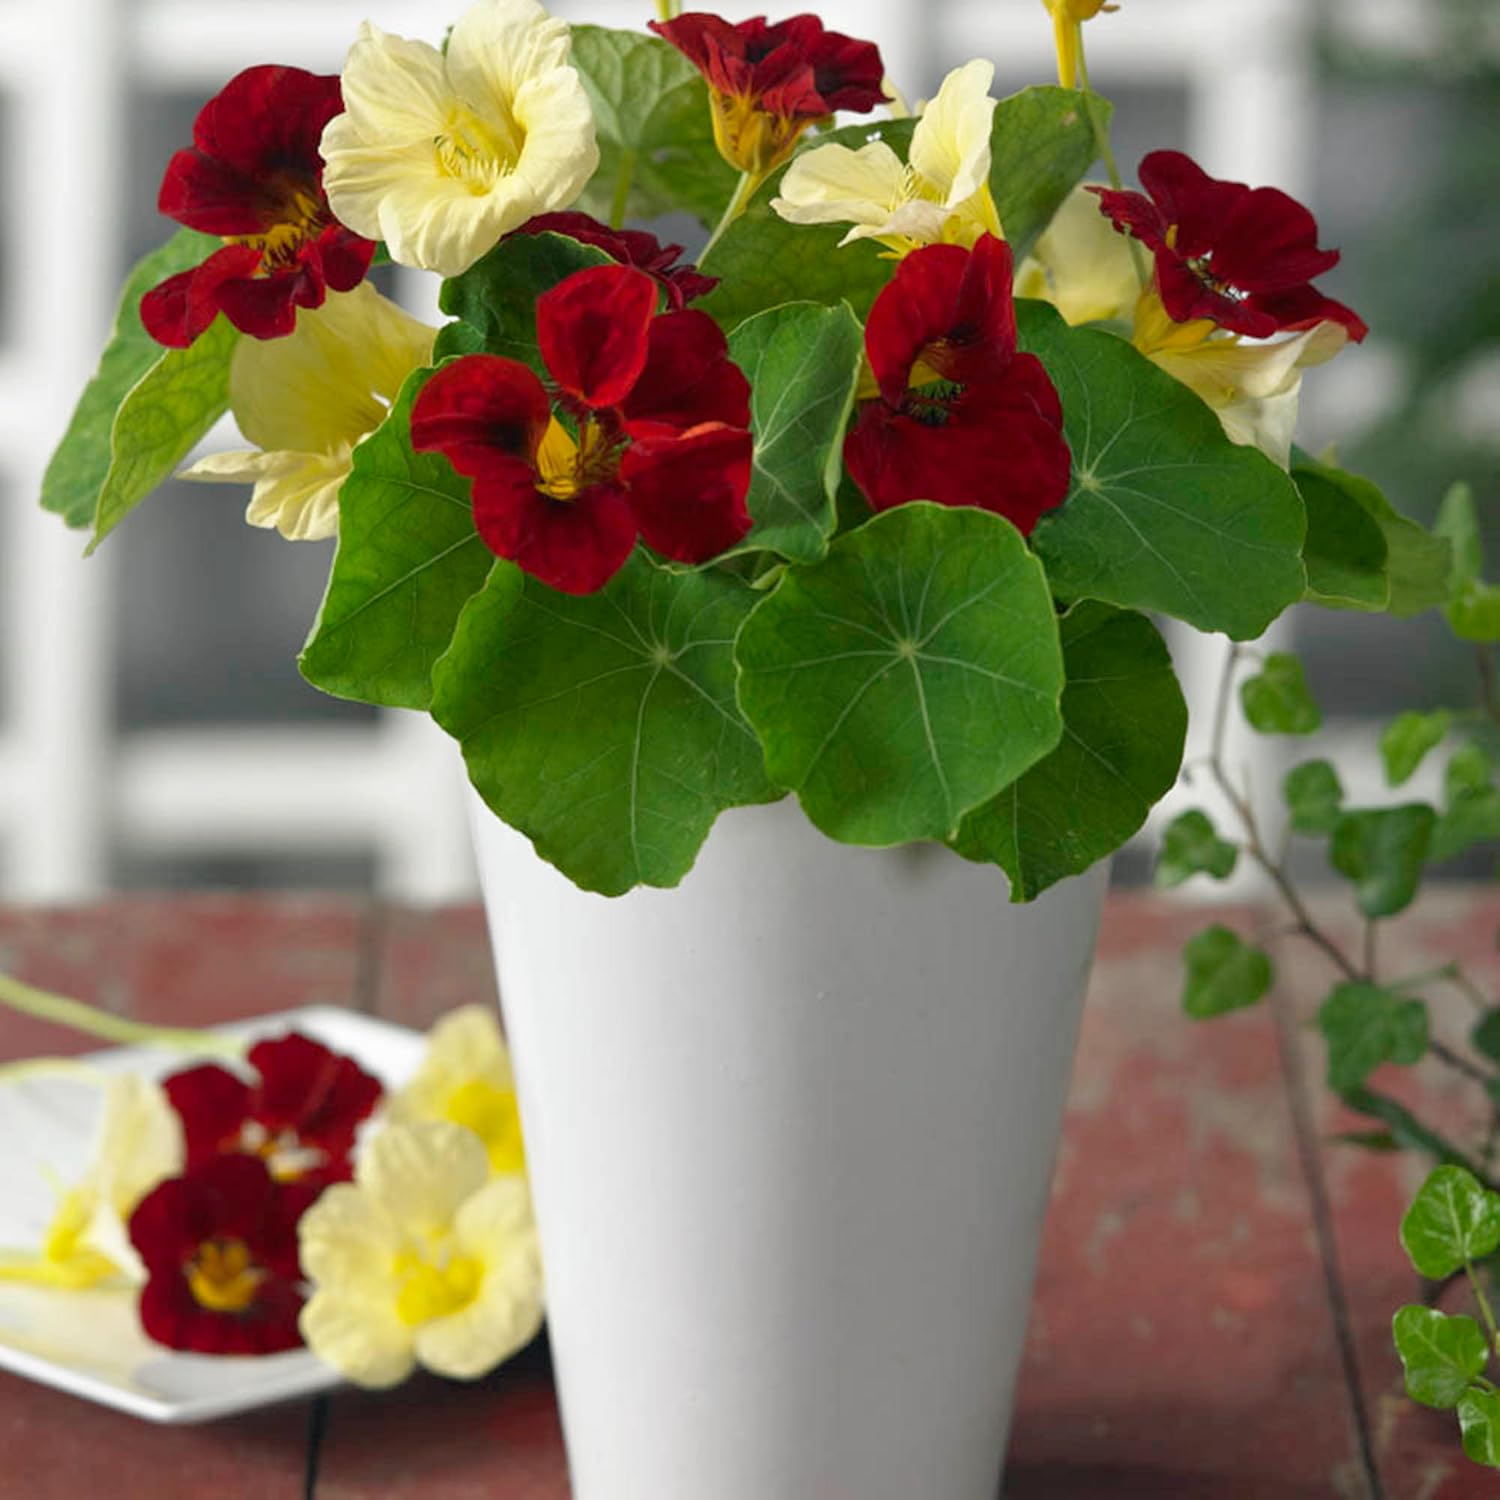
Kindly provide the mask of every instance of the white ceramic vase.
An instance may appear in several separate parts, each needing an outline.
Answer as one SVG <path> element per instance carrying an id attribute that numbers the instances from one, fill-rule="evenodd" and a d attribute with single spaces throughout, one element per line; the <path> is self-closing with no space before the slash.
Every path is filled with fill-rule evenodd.
<path id="1" fill-rule="evenodd" d="M 825 840 L 792 802 L 724 814 L 681 887 L 607 899 L 578 891 L 477 803 L 476 842 L 518 1083 L 548 1282 L 550 1328 L 575 1500 L 995 1500 L 1068 1077 L 1106 882 L 1105 866 L 1012 907 L 1003 875 L 934 846 L 868 852 Z"/>

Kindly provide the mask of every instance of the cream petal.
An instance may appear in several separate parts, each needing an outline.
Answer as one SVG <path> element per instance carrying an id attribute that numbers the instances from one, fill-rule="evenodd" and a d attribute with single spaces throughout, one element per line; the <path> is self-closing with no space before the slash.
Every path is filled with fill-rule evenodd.
<path id="1" fill-rule="evenodd" d="M 566 63 L 570 45 L 570 30 L 566 21 L 550 16 L 537 0 L 476 0 L 454 24 L 446 53 L 447 76 L 455 92 L 482 117 L 496 104 L 509 110 L 525 82 Z"/>
<path id="2" fill-rule="evenodd" d="M 940 191 L 950 208 L 969 198 L 987 183 L 991 164 L 990 134 L 996 101 L 987 96 L 995 75 L 993 63 L 977 58 L 947 74 L 938 93 L 919 118 L 911 141 L 910 162 L 913 169 Z"/>
<path id="3" fill-rule="evenodd" d="M 294 455 L 301 461 L 294 472 L 274 479 L 264 479 L 256 485 L 246 512 L 247 523 L 265 529 L 275 529 L 288 541 L 326 540 L 337 535 L 339 495 L 350 468 L 348 451 L 341 455 Z"/>
<path id="4" fill-rule="evenodd" d="M 377 1202 L 360 1187 L 348 1183 L 329 1186 L 304 1213 L 297 1227 L 302 1268 L 309 1280 L 347 1294 L 394 1305 L 395 1297 L 393 1261 L 404 1245 L 400 1233 Z"/>
<path id="5" fill-rule="evenodd" d="M 515 117 L 524 134 L 524 143 L 514 173 L 529 185 L 540 213 L 568 208 L 581 194 L 598 167 L 599 156 L 591 107 L 578 75 L 572 67 L 558 67 L 525 80 L 515 95 Z"/>
<path id="6" fill-rule="evenodd" d="M 528 1344 L 540 1329 L 543 1318 L 542 1280 L 539 1256 L 523 1246 L 489 1264 L 477 1298 L 459 1312 L 421 1326 L 415 1333 L 416 1357 L 425 1368 L 454 1378 L 473 1379 L 486 1373 Z"/>
<path id="7" fill-rule="evenodd" d="M 876 141 L 854 150 L 835 143 L 817 147 L 793 159 L 783 176 L 780 196 L 772 200 L 771 208 L 786 221 L 801 224 L 846 222 L 869 226 L 883 225 L 901 202 L 906 167 L 889 145 Z"/>
<path id="8" fill-rule="evenodd" d="M 113 1075 L 107 1080 L 95 1162 L 86 1177 L 117 1215 L 129 1216 L 139 1201 L 157 1184 L 181 1170 L 185 1152 L 181 1122 L 160 1085 L 134 1074 Z"/>
<path id="9" fill-rule="evenodd" d="M 455 103 L 441 52 L 427 43 L 395 36 L 366 21 L 361 25 L 340 77 L 345 112 L 325 127 L 321 152 L 328 161 L 330 152 L 344 148 L 351 133 L 364 143 L 400 146 L 425 139 L 430 142 L 450 116 Z"/>
<path id="10" fill-rule="evenodd" d="M 454 1239 L 465 1253 L 476 1256 L 488 1264 L 499 1255 L 539 1253 L 530 1192 L 524 1178 L 511 1176 L 493 1178 L 461 1206 L 454 1223 Z"/>
<path id="11" fill-rule="evenodd" d="M 1299 413 L 1300 379 L 1299 373 L 1290 388 L 1270 397 L 1257 399 L 1249 398 L 1229 403 L 1218 411 L 1221 424 L 1229 439 L 1238 444 L 1257 447 L 1282 468 L 1290 469 L 1292 445 Z"/>
<path id="12" fill-rule="evenodd" d="M 455 179 L 408 178 L 389 186 L 379 209 L 382 234 L 395 260 L 449 277 L 460 275 L 492 249 L 502 236 L 540 211 L 529 184 L 514 174 L 504 177 L 490 192 L 476 196 Z"/>
<path id="13" fill-rule="evenodd" d="M 1070 193 L 1037 243 L 1033 255 L 1045 274 L 1045 291 L 1024 293 L 1041 296 L 1055 305 L 1070 325 L 1128 317 L 1139 297 L 1140 283 L 1127 239 L 1116 231 L 1101 210 L 1097 196 L 1082 185 Z"/>
<path id="14" fill-rule="evenodd" d="M 417 1237 L 447 1233 L 461 1205 L 489 1179 L 489 1162 L 484 1146 L 471 1131 L 445 1121 L 391 1122 L 383 1126 L 367 1143 L 356 1169 L 356 1180 L 402 1230 Z"/>
<path id="15" fill-rule="evenodd" d="M 413 1332 L 395 1314 L 394 1303 L 380 1305 L 334 1291 L 319 1291 L 303 1306 L 298 1325 L 310 1350 L 351 1382 L 369 1388 L 390 1388 L 405 1379 L 415 1367 Z"/>
<path id="16" fill-rule="evenodd" d="M 921 246 L 941 241 L 951 215 L 944 206 L 919 199 L 901 204 L 880 223 L 857 225 L 846 234 L 840 245 L 864 238 L 913 242 Z"/>

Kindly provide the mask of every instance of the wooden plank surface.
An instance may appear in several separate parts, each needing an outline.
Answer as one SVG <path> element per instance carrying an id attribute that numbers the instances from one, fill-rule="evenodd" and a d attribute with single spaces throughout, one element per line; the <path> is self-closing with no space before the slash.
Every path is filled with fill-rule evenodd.
<path id="1" fill-rule="evenodd" d="M 1453 1461 L 1457 1449 L 1441 1422 L 1423 1462 L 1449 1464 L 1438 1489 L 1393 1456 L 1424 1420 L 1407 1405 L 1391 1408 L 1381 1322 L 1413 1289 L 1391 1257 L 1387 1220 L 1409 1182 L 1398 1163 L 1318 1151 L 1307 1130 L 1299 1142 L 1294 1101 L 1322 1109 L 1316 1051 L 1305 1060 L 1313 1075 L 1295 1101 L 1272 1013 L 1265 1009 L 1208 1026 L 1185 1022 L 1177 1008 L 1179 944 L 1209 919 L 1247 924 L 1247 914 L 1186 909 L 1147 894 L 1112 898 L 1084 1025 L 1015 1419 L 1007 1494 L 1014 1500 L 1086 1500 L 1117 1496 L 1235 1500 L 1429 1500 L 1495 1493 Z M 454 1005 L 494 996 L 483 921 L 476 909 L 421 913 L 334 899 L 178 898 L 119 901 L 86 912 L 0 912 L 0 968 L 128 1013 L 181 1023 L 210 1022 L 313 1001 L 349 1004 L 419 1027 Z M 471 1387 L 423 1378 L 384 1395 L 342 1390 L 329 1401 L 316 1460 L 319 1499 L 566 1500 L 565 1465 L 543 1346 Z M 113 1497 L 300 1496 L 308 1461 L 308 1408 L 301 1404 L 195 1429 L 159 1429 L 0 1375 L 0 1497 L 69 1500 L 107 1488 Z M 82 1049 L 67 1035 L 0 1015 L 0 1058 Z M 1359 1403 L 1367 1403 L 1387 1480 L 1377 1492 L 1360 1458 Z M 1305 1157 L 1310 1146 L 1332 1204 L 1333 1233 L 1321 1242 Z M 1438 952 L 1453 934 L 1441 922 L 1414 942 Z M 1341 1347 L 1334 1309 L 1341 1297 L 1351 1309 L 1348 1349 Z M 1360 1382 L 1345 1382 L 1345 1356 L 1359 1362 Z M 1468 942 L 1477 917 L 1453 916 Z"/>

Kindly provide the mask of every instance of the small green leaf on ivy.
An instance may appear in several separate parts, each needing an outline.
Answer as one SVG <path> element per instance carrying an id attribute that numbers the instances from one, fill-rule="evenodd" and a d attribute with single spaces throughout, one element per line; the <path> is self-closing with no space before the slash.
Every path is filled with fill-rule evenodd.
<path id="1" fill-rule="evenodd" d="M 1217 924 L 1195 935 L 1185 946 L 1186 981 L 1183 996 L 1183 1008 L 1188 1015 L 1196 1019 L 1213 1017 L 1254 1004 L 1270 990 L 1273 978 L 1272 963 L 1264 952 L 1247 944 L 1229 928 Z"/>
<path id="2" fill-rule="evenodd" d="M 1471 1386 L 1459 1399 L 1457 1408 L 1461 1429 L 1463 1450 L 1468 1458 L 1483 1466 L 1500 1469 L 1500 1393 Z"/>
<path id="3" fill-rule="evenodd" d="M 1450 759 L 1445 770 L 1445 787 L 1446 805 L 1450 806 L 1469 795 L 1480 793 L 1489 789 L 1495 763 L 1486 748 L 1474 741 L 1461 746 Z"/>
<path id="4" fill-rule="evenodd" d="M 1176 887 L 1194 875 L 1205 874 L 1219 880 L 1227 878 L 1234 870 L 1238 854 L 1237 845 L 1220 838 L 1208 815 L 1195 809 L 1180 814 L 1165 830 L 1154 876 L 1155 884 L 1164 889 Z"/>
<path id="5" fill-rule="evenodd" d="M 1494 763 L 1484 746 L 1470 742 L 1455 753 L 1445 771 L 1444 811 L 1434 831 L 1427 858 L 1435 862 L 1452 858 L 1477 844 L 1500 838 L 1500 789 L 1492 781 Z"/>
<path id="6" fill-rule="evenodd" d="M 1439 1281 L 1500 1249 L 1500 1196 L 1486 1189 L 1472 1173 L 1456 1165 L 1443 1165 L 1431 1172 L 1401 1221 L 1400 1239 L 1415 1269 L 1430 1280 Z"/>
<path id="7" fill-rule="evenodd" d="M 1489 1358 L 1485 1333 L 1473 1318 L 1466 1316 L 1448 1316 L 1435 1309 L 1411 1304 L 1398 1310 L 1391 1323 L 1394 1341 L 1404 1369 L 1406 1394 L 1421 1404 L 1436 1409 L 1453 1409 L 1474 1378 L 1483 1374 Z"/>
<path id="8" fill-rule="evenodd" d="M 1500 1007 L 1487 1009 L 1475 1024 L 1470 1034 L 1470 1041 L 1475 1050 L 1492 1061 L 1500 1062 Z"/>
<path id="9" fill-rule="evenodd" d="M 1429 1037 L 1427 1006 L 1420 1000 L 1406 998 L 1371 984 L 1353 982 L 1338 985 L 1320 1007 L 1317 1019 L 1327 1045 L 1327 1081 L 1330 1088 L 1340 1093 L 1360 1086 L 1377 1067 L 1387 1062 L 1411 1066 L 1425 1055 Z"/>
<path id="10" fill-rule="evenodd" d="M 1283 795 L 1288 809 L 1291 826 L 1298 832 L 1306 834 L 1327 834 L 1332 832 L 1341 814 L 1344 790 L 1333 764 L 1323 758 L 1297 765 L 1289 772 L 1283 781 Z"/>
<path id="11" fill-rule="evenodd" d="M 1431 712 L 1407 711 L 1398 716 L 1381 735 L 1380 746 L 1387 781 L 1392 786 L 1401 785 L 1410 778 L 1427 754 L 1445 738 L 1452 721 L 1452 714 L 1445 709 Z"/>
<path id="12" fill-rule="evenodd" d="M 1427 804 L 1406 804 L 1398 807 L 1347 812 L 1340 816 L 1330 844 L 1329 857 L 1335 869 L 1354 883 L 1356 903 L 1371 920 L 1391 916 L 1405 909 L 1415 897 L 1437 819 L 1435 811 Z"/>
<path id="13" fill-rule="evenodd" d="M 1321 713 L 1308 688 L 1300 660 L 1290 653 L 1279 652 L 1268 655 L 1260 672 L 1244 681 L 1240 689 L 1242 706 L 1247 720 L 1254 729 L 1265 734 L 1307 735 L 1316 732 L 1321 726 Z"/>

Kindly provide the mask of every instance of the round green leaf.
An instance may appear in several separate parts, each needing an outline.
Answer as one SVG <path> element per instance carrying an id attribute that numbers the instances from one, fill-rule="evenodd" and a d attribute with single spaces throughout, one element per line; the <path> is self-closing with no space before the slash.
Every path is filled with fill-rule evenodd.
<path id="1" fill-rule="evenodd" d="M 421 369 L 408 378 L 384 423 L 354 450 L 352 470 L 339 495 L 339 538 L 324 600 L 298 663 L 307 680 L 328 693 L 369 703 L 422 709 L 430 705 L 432 665 L 450 643 L 462 606 L 484 583 L 495 559 L 474 529 L 468 480 L 458 475 L 441 454 L 415 453 L 410 444 L 410 412 L 417 393 L 432 371 Z"/>
<path id="2" fill-rule="evenodd" d="M 1500 1248 L 1500 1196 L 1488 1190 L 1468 1171 L 1456 1165 L 1443 1165 L 1431 1172 L 1401 1221 L 1400 1240 L 1417 1272 L 1432 1280 L 1441 1280 Z"/>
<path id="3" fill-rule="evenodd" d="M 880 847 L 952 836 L 964 814 L 993 797 L 1051 750 L 1061 736 L 1062 657 L 1057 623 L 1043 571 L 1011 523 L 978 508 L 949 508 L 924 502 L 896 507 L 834 542 L 822 563 L 791 568 L 747 620 L 736 647 L 742 708 L 761 739 L 771 778 L 796 790 L 809 817 L 820 829 L 843 842 Z"/>
<path id="4" fill-rule="evenodd" d="M 952 847 L 967 859 L 997 862 L 1009 876 L 1014 901 L 1029 900 L 1059 880 L 1080 873 L 1125 843 L 1143 824 L 1151 808 L 1173 785 L 1180 767 L 1188 713 L 1164 642 L 1146 617 L 1087 600 L 1073 607 L 1060 621 L 1066 680 L 1061 702 L 1065 733 L 1057 748 L 996 797 L 965 818 Z"/>
<path id="5" fill-rule="evenodd" d="M 743 584 L 721 573 L 664 571 L 639 551 L 602 591 L 581 598 L 557 593 L 504 562 L 496 564 L 484 588 L 466 604 L 450 647 L 434 669 L 433 717 L 461 743 L 472 783 L 496 815 L 531 838 L 539 854 L 585 889 L 615 896 L 638 884 L 673 886 L 687 873 L 718 812 L 732 806 L 772 800 L 778 793 L 765 776 L 759 745 L 735 707 L 732 639 L 757 596 Z"/>
<path id="6" fill-rule="evenodd" d="M 1448 1316 L 1435 1309 L 1413 1305 L 1398 1309 L 1392 1324 L 1394 1341 L 1404 1369 L 1406 1394 L 1421 1404 L 1438 1409 L 1453 1409 L 1474 1378 L 1484 1373 L 1488 1360 L 1487 1340 L 1477 1321 L 1467 1316 Z"/>
<path id="7" fill-rule="evenodd" d="M 1388 783 L 1393 786 L 1400 785 L 1410 778 L 1427 754 L 1445 739 L 1453 717 L 1446 709 L 1427 713 L 1412 711 L 1402 712 L 1381 734 L 1380 749 Z"/>
<path id="8" fill-rule="evenodd" d="M 1156 885 L 1169 890 L 1199 873 L 1223 880 L 1233 872 L 1239 852 L 1236 845 L 1220 838 L 1211 820 L 1203 811 L 1193 809 L 1180 814 L 1165 830 L 1154 876 Z"/>
<path id="9" fill-rule="evenodd" d="M 1247 720 L 1254 729 L 1265 734 L 1307 735 L 1316 732 L 1322 725 L 1321 713 L 1308 688 L 1299 659 L 1289 653 L 1272 653 L 1266 658 L 1261 671 L 1243 682 L 1240 689 L 1242 707 Z"/>
<path id="10" fill-rule="evenodd" d="M 1296 831 L 1306 834 L 1330 834 L 1336 825 L 1342 808 L 1344 791 L 1336 770 L 1329 761 L 1320 759 L 1298 765 L 1289 772 L 1283 781 L 1283 796 L 1287 806 L 1291 825 Z"/>
<path id="11" fill-rule="evenodd" d="M 1427 1006 L 1420 1000 L 1406 998 L 1371 984 L 1352 982 L 1336 986 L 1320 1008 L 1317 1019 L 1327 1045 L 1327 1082 L 1331 1088 L 1340 1093 L 1359 1087 L 1377 1067 L 1387 1062 L 1408 1066 L 1417 1063 L 1427 1052 L 1429 1033 Z"/>
<path id="12" fill-rule="evenodd" d="M 1465 1456 L 1483 1466 L 1500 1469 L 1500 1393 L 1471 1386 L 1459 1399 L 1457 1407 Z"/>
<path id="13" fill-rule="evenodd" d="M 1356 901 L 1364 915 L 1372 919 L 1392 916 L 1406 908 L 1416 895 L 1437 819 L 1433 808 L 1424 804 L 1406 804 L 1399 807 L 1345 812 L 1338 820 L 1330 843 L 1329 858 L 1334 868 L 1354 883 Z"/>
<path id="14" fill-rule="evenodd" d="M 1258 450 L 1229 443 L 1215 414 L 1193 393 L 1116 336 L 1096 330 L 1070 329 L 1050 306 L 1022 299 L 1017 305 L 1022 346 L 1041 358 L 1060 395 L 1073 463 L 1071 490 L 1062 506 L 1042 518 L 1033 539 L 1059 597 L 1101 599 L 1123 607 L 1164 612 L 1206 630 L 1245 640 L 1256 636 L 1305 590 L 1301 555 L 1306 523 L 1302 501 L 1286 475 Z"/>
<path id="15" fill-rule="evenodd" d="M 1271 960 L 1264 952 L 1247 944 L 1229 928 L 1216 924 L 1194 936 L 1184 947 L 1186 978 L 1182 1001 L 1185 1012 L 1195 1019 L 1209 1018 L 1254 1004 L 1270 990 L 1273 979 Z"/>

